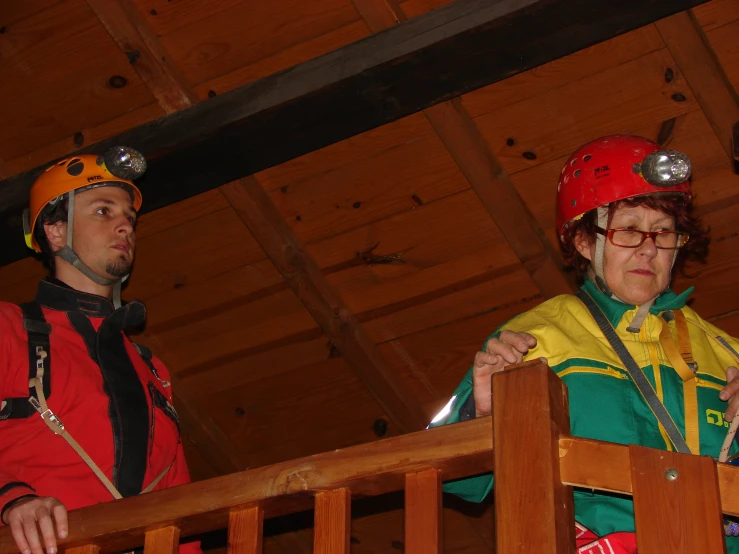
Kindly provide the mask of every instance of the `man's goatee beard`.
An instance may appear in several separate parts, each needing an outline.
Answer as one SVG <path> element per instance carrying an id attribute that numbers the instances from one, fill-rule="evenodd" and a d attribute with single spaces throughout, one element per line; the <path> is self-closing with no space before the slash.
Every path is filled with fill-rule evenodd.
<path id="1" fill-rule="evenodd" d="M 106 272 L 111 276 L 117 278 L 122 278 L 130 273 L 131 263 L 124 260 L 118 260 L 110 261 L 106 266 Z"/>

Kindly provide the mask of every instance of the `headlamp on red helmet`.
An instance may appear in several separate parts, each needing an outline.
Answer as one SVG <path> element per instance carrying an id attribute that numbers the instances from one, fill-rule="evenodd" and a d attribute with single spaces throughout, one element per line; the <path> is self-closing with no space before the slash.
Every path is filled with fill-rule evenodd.
<path id="1" fill-rule="evenodd" d="M 641 164 L 635 164 L 633 168 L 635 173 L 641 173 L 645 181 L 654 185 L 671 187 L 688 180 L 691 175 L 692 169 L 691 161 L 686 154 L 673 150 L 659 150 L 648 155 Z"/>

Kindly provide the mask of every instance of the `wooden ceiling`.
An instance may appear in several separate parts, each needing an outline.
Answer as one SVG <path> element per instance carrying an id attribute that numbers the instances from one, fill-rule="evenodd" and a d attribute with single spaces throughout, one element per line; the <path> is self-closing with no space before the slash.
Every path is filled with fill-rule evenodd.
<path id="1" fill-rule="evenodd" d="M 148 325 L 135 340 L 148 344 L 172 368 L 191 470 L 196 480 L 377 439 L 421 427 L 444 405 L 486 336 L 507 319 L 572 286 L 572 277 L 562 270 L 554 230 L 554 197 L 559 169 L 570 152 L 593 137 L 619 132 L 643 134 L 692 156 L 697 209 L 713 232 L 708 264 L 674 280 L 676 291 L 697 284 L 692 306 L 705 318 L 739 336 L 739 296 L 735 292 L 739 259 L 739 177 L 733 170 L 731 128 L 739 119 L 739 3 L 734 0 L 711 1 L 241 179 L 149 213 L 140 218 L 136 266 L 124 297 L 145 300 L 149 310 Z M 447 4 L 444 0 L 322 0 L 318 3 L 293 0 L 5 0 L 0 6 L 0 176 L 8 179 L 72 152 L 347 45 Z M 354 553 L 402 551 L 401 497 L 359 505 L 353 531 Z M 447 552 L 492 552 L 490 505 L 470 506 L 450 498 L 445 512 Z M 30 299 L 44 270 L 36 260 L 27 257 L 0 268 L 0 299 L 16 302 Z M 274 523 L 264 551 L 277 553 L 310 552 L 311 536 L 300 517 Z"/>

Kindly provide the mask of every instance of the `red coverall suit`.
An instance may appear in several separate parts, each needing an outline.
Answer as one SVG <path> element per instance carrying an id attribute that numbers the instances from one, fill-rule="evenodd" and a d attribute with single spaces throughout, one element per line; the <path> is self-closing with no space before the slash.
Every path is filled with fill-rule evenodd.
<path id="1" fill-rule="evenodd" d="M 172 394 L 168 383 L 169 373 L 160 360 L 153 358 L 150 367 L 124 333 L 125 328 L 143 325 L 146 308 L 136 300 L 117 310 L 104 298 L 74 290 L 56 279 L 46 278 L 40 282 L 35 300 L 51 328 L 49 336 L 50 394 L 47 399 L 49 409 L 60 418 L 69 433 L 98 465 L 124 497 L 137 495 L 169 466 L 169 470 L 153 490 L 157 490 L 190 482 L 181 442 L 176 414 L 171 407 Z M 35 410 L 26 418 L 1 419 L 9 415 L 0 411 L 0 510 L 11 506 L 13 501 L 27 495 L 56 497 L 70 510 L 112 500 L 112 495 L 83 460 L 64 439 L 51 431 Z M 29 397 L 29 346 L 21 309 L 14 304 L 0 303 L 0 400 Z M 180 553 L 195 554 L 201 552 L 197 542 L 181 546 Z"/>

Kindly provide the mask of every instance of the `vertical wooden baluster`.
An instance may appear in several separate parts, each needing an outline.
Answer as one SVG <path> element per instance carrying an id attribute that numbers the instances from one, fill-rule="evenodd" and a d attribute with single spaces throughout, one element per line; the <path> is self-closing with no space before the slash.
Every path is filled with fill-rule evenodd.
<path id="1" fill-rule="evenodd" d="M 89 544 L 91 545 L 86 545 L 79 547 L 63 549 L 64 554 L 99 554 L 100 549 L 97 545 Z"/>
<path id="2" fill-rule="evenodd" d="M 442 510 L 441 479 L 440 472 L 434 468 L 420 472 L 406 475 L 405 496 L 405 554 L 442 554 Z"/>
<path id="3" fill-rule="evenodd" d="M 144 554 L 174 554 L 178 551 L 180 529 L 174 526 L 167 527 L 146 532 L 145 537 L 144 550 Z"/>
<path id="4" fill-rule="evenodd" d="M 232 511 L 229 515 L 228 542 L 228 554 L 262 554 L 263 527 L 263 519 L 264 515 L 263 511 L 259 506 L 250 508 Z"/>
<path id="5" fill-rule="evenodd" d="M 316 497 L 314 532 L 314 554 L 350 554 L 351 494 L 349 489 L 342 488 L 318 493 Z"/>
<path id="6" fill-rule="evenodd" d="M 537 360 L 508 371 L 494 374 L 492 383 L 494 472 L 495 478 L 496 551 L 502 554 L 516 552 L 544 554 L 571 554 L 575 548 L 573 497 L 571 488 L 562 484 L 559 469 L 559 437 L 568 434 L 570 429 L 565 386 L 547 365 Z"/>
<path id="7" fill-rule="evenodd" d="M 725 552 L 719 489 L 715 462 L 710 458 L 649 449 L 631 445 L 629 449 L 630 456 L 638 550 L 640 554 L 654 554 L 658 553 L 685 554 L 699 552 L 703 554 L 717 554 Z"/>

